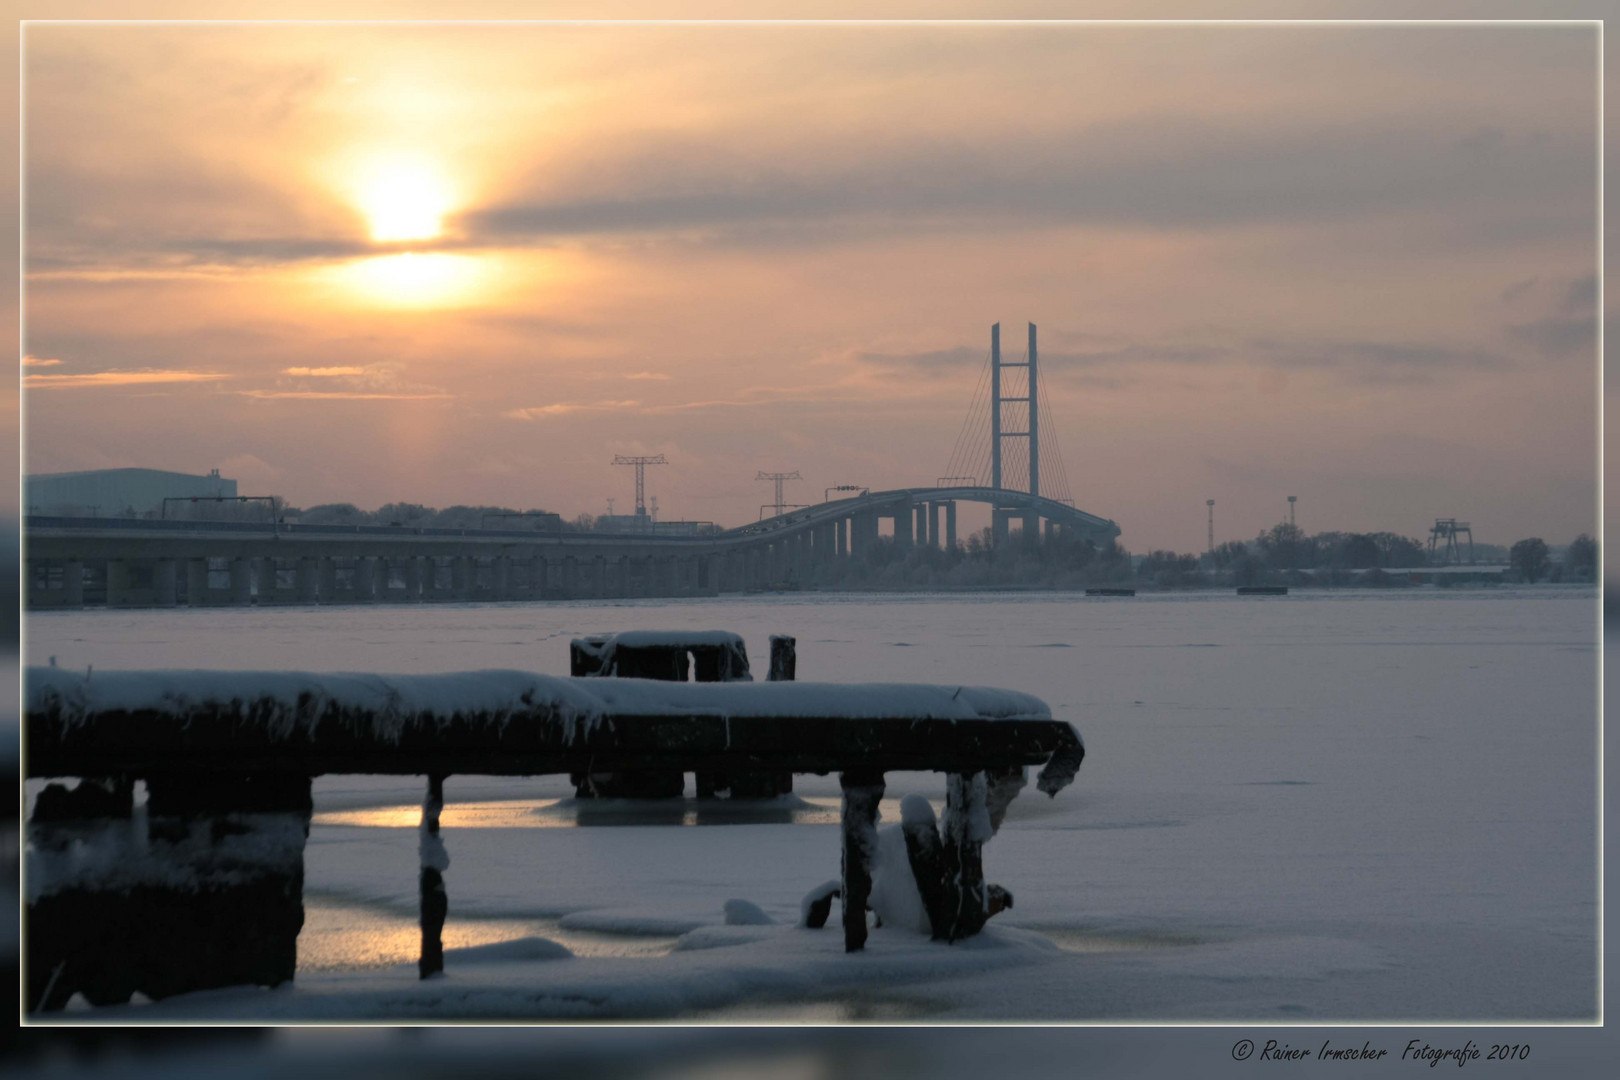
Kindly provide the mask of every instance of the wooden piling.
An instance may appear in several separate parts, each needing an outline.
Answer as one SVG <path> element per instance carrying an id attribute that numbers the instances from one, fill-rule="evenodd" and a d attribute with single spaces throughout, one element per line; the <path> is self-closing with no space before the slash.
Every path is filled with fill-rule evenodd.
<path id="1" fill-rule="evenodd" d="M 794 681 L 796 674 L 796 637 L 781 635 L 771 635 L 770 640 L 770 657 L 768 681 Z"/>
<path id="2" fill-rule="evenodd" d="M 863 950 L 867 937 L 866 908 L 872 885 L 872 869 L 877 846 L 876 821 L 885 786 L 883 774 L 878 770 L 858 769 L 840 773 L 842 793 L 841 819 L 843 840 L 841 901 L 846 953 Z"/>
<path id="3" fill-rule="evenodd" d="M 954 773 L 948 775 L 942 858 L 949 918 L 945 940 L 953 942 L 976 934 L 982 929 L 989 915 L 981 852 L 982 845 L 991 835 L 987 798 L 987 786 L 984 772 Z"/>
<path id="4" fill-rule="evenodd" d="M 449 860 L 439 836 L 440 817 L 443 807 L 443 774 L 433 774 L 428 777 L 428 787 L 423 809 L 419 850 L 421 863 L 420 881 L 422 945 L 419 967 L 420 978 L 426 979 L 443 971 L 444 963 L 442 932 L 448 909 L 447 895 L 441 872 L 448 867 Z"/>

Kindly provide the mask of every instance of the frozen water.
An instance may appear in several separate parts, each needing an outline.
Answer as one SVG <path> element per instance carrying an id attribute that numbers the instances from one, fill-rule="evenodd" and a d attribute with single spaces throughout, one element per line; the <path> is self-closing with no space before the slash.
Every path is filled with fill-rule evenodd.
<path id="1" fill-rule="evenodd" d="M 1345 1019 L 1581 1019 L 1597 1014 L 1597 774 L 1598 604 L 1593 590 L 1544 589 L 1305 593 L 1278 598 L 1164 594 L 1103 603 L 1068 595 L 791 597 L 588 604 L 45 613 L 28 617 L 26 661 L 74 670 L 190 668 L 433 673 L 497 667 L 566 675 L 568 639 L 593 633 L 680 626 L 738 631 L 762 656 L 769 633 L 796 635 L 800 678 L 813 681 L 975 684 L 1030 692 L 1080 729 L 1089 753 L 1075 785 L 1051 799 L 1026 790 L 985 852 L 985 874 L 1017 897 L 981 939 L 951 947 L 899 928 L 875 930 L 864 956 L 844 957 L 835 919 L 820 933 L 794 927 L 806 889 L 838 873 L 838 827 L 802 818 L 672 830 L 651 824 L 556 829 L 453 822 L 457 804 L 566 800 L 567 781 L 451 777 L 444 821 L 451 919 L 509 921 L 502 940 L 541 936 L 568 944 L 574 959 L 447 965 L 446 978 L 419 987 L 411 963 L 364 970 L 337 965 L 300 977 L 292 992 L 193 995 L 141 1007 L 140 1017 L 703 1016 L 846 1017 L 850 1000 L 882 1000 L 884 1015 L 1000 1019 L 1242 1018 Z M 360 935 L 374 916 L 410 921 L 417 903 L 415 818 L 391 828 L 316 820 L 307 851 L 307 888 L 345 904 Z M 422 784 L 397 778 L 326 777 L 316 783 L 321 814 L 420 805 Z M 662 948 L 638 954 L 588 955 L 565 940 L 569 932 L 633 941 L 638 931 Z M 943 796 L 943 777 L 907 773 L 888 777 L 888 796 Z M 725 928 L 723 904 L 745 896 L 779 925 Z M 796 777 L 796 796 L 826 805 L 838 795 L 836 778 Z M 670 953 L 670 937 L 702 932 Z"/>

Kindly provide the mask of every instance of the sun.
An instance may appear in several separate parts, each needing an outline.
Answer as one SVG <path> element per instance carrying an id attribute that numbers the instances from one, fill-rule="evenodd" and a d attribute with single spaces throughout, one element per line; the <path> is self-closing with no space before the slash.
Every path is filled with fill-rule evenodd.
<path id="1" fill-rule="evenodd" d="M 436 170 L 422 162 L 395 160 L 376 164 L 366 171 L 359 187 L 359 204 L 369 222 L 372 240 L 379 242 L 394 242 L 432 239 L 441 235 L 443 218 L 451 208 L 451 197 L 447 186 Z"/>

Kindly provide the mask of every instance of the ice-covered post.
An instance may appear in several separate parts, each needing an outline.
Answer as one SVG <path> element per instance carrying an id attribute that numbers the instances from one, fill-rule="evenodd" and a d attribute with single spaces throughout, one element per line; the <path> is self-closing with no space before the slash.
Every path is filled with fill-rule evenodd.
<path id="1" fill-rule="evenodd" d="M 843 842 L 842 869 L 842 913 L 846 953 L 863 949 L 867 937 L 866 908 L 872 885 L 872 868 L 877 846 L 876 824 L 880 802 L 885 789 L 882 771 L 867 769 L 850 769 L 840 774 L 842 793 L 841 817 Z"/>
<path id="2" fill-rule="evenodd" d="M 794 681 L 796 673 L 796 639 L 791 636 L 771 635 L 770 640 L 770 657 L 768 681 Z"/>
<path id="3" fill-rule="evenodd" d="M 449 866 L 449 859 L 439 835 L 440 816 L 443 808 L 443 788 L 444 774 L 430 774 L 423 809 L 419 842 L 422 948 L 419 963 L 420 978 L 425 979 L 443 971 L 444 963 L 442 931 L 446 919 L 448 904 L 442 873 Z"/>
<path id="4" fill-rule="evenodd" d="M 979 933 L 989 916 L 981 853 L 982 844 L 993 834 L 988 806 L 987 781 L 983 771 L 970 774 L 952 772 L 948 777 L 943 841 L 942 866 L 946 889 L 949 920 L 946 939 L 952 942 Z"/>

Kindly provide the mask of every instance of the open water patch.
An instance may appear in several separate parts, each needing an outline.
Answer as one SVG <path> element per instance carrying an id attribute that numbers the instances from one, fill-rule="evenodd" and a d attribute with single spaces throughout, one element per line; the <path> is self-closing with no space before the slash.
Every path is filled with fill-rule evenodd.
<path id="1" fill-rule="evenodd" d="M 297 973 L 372 970 L 416 962 L 420 955 L 422 933 L 417 914 L 406 914 L 390 906 L 354 901 L 307 891 L 304 898 L 305 922 L 298 938 Z M 540 939 L 561 946 L 576 957 L 655 958 L 671 954 L 680 935 L 585 930 L 565 927 L 560 919 L 499 917 L 487 918 L 456 916 L 453 907 L 441 933 L 449 967 L 457 962 L 456 950 L 487 949 Z M 478 952 L 463 952 L 461 962 L 473 962 L 481 956 Z"/>
<path id="2" fill-rule="evenodd" d="M 767 799 L 585 799 L 567 798 L 477 801 L 445 804 L 440 820 L 441 829 L 478 828 L 552 828 L 653 826 L 790 825 L 839 825 L 841 818 L 841 798 L 834 796 L 786 796 Z M 318 812 L 312 816 L 313 827 L 419 828 L 422 806 L 413 803 Z M 888 798 L 880 801 L 880 822 L 900 821 L 900 799 Z M 943 797 L 929 800 L 937 816 L 944 814 Z"/>

